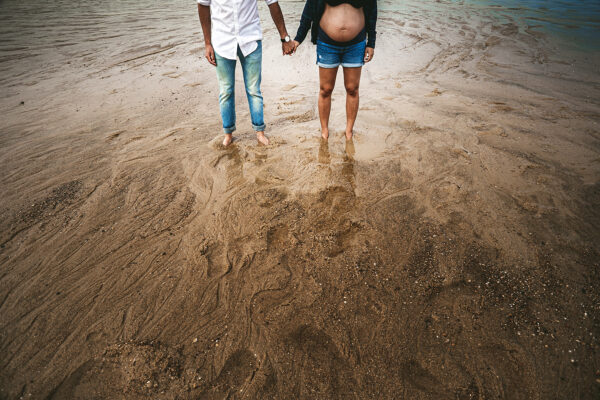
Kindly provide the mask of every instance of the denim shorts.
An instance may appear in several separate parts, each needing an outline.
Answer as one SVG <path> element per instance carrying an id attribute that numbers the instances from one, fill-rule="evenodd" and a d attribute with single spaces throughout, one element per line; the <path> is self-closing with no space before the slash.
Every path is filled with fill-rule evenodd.
<path id="1" fill-rule="evenodd" d="M 352 45 L 346 46 L 338 46 L 325 43 L 321 41 L 317 41 L 317 65 L 322 68 L 336 68 L 340 65 L 346 68 L 362 67 L 364 65 L 364 61 L 366 46 L 366 40 Z"/>

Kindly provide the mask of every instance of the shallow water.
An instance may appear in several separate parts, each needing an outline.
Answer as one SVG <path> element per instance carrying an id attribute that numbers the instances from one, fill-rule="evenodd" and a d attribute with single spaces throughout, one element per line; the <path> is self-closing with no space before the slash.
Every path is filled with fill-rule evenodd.
<path id="1" fill-rule="evenodd" d="M 600 51 L 600 2 L 593 0 L 574 1 L 570 0 L 555 0 L 551 1 L 535 0 L 445 0 L 443 1 L 429 1 L 419 2 L 411 1 L 393 2 L 379 1 L 381 11 L 385 14 L 385 10 L 409 10 L 422 9 L 424 14 L 446 12 L 446 8 L 440 8 L 440 3 L 450 3 L 454 5 L 452 12 L 453 17 L 465 16 L 475 13 L 480 15 L 494 18 L 498 23 L 515 22 L 521 30 L 533 29 L 541 34 L 547 34 L 555 46 L 564 47 L 579 50 Z"/>
<path id="2" fill-rule="evenodd" d="M 0 2 L 0 85 L 8 85 L 27 82 L 31 74 L 40 71 L 55 72 L 60 68 L 67 68 L 74 63 L 92 69 L 106 66 L 106 62 L 126 60 L 131 53 L 146 48 L 155 48 L 173 46 L 192 41 L 199 30 L 194 4 L 183 1 L 171 1 L 167 8 L 164 2 L 155 1 L 141 2 L 123 0 L 94 2 L 62 0 L 50 2 L 20 1 L 9 0 Z"/>
<path id="3" fill-rule="evenodd" d="M 465 2 L 477 6 L 487 8 L 492 15 L 496 15 L 500 18 L 507 16 L 518 20 L 522 26 L 532 28 L 540 32 L 547 33 L 557 40 L 561 46 L 572 47 L 583 50 L 600 51 L 600 2 L 593 0 L 555 0 L 551 1 L 543 0 L 468 0 Z"/>

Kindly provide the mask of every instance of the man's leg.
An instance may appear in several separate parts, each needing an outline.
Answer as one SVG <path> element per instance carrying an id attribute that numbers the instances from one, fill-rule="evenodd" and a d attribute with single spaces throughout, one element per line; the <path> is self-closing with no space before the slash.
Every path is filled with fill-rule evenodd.
<path id="1" fill-rule="evenodd" d="M 231 143 L 233 139 L 232 135 L 236 128 L 235 97 L 235 72 L 236 60 L 232 60 L 221 57 L 215 51 L 215 56 L 217 64 L 216 68 L 219 85 L 219 102 L 225 138 L 222 145 L 227 146 Z"/>
<path id="2" fill-rule="evenodd" d="M 319 67 L 320 89 L 318 102 L 319 114 L 321 126 L 322 138 L 327 140 L 329 136 L 329 131 L 328 127 L 331 108 L 331 95 L 335 85 L 337 75 L 338 67 L 332 68 L 327 68 Z"/>
<path id="3" fill-rule="evenodd" d="M 255 51 L 245 57 L 241 52 L 237 52 L 242 66 L 246 92 L 248 100 L 253 128 L 256 132 L 258 141 L 263 144 L 268 145 L 270 140 L 264 136 L 264 131 L 266 127 L 264 122 L 263 99 L 260 87 L 261 83 L 262 55 L 262 42 L 258 40 L 258 46 Z"/>
<path id="4" fill-rule="evenodd" d="M 345 134 L 348 140 L 352 139 L 353 130 L 359 107 L 359 87 L 362 68 L 362 67 L 355 68 L 343 68 L 344 76 L 344 80 L 346 91 L 346 110 L 347 122 Z"/>

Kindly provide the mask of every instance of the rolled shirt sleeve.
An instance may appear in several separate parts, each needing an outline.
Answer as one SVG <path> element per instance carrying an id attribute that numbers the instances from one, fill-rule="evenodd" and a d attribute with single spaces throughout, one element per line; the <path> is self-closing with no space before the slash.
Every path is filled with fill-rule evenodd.
<path id="1" fill-rule="evenodd" d="M 270 5 L 278 2 L 278 0 L 265 0 L 267 5 Z"/>
<path id="2" fill-rule="evenodd" d="M 197 2 L 199 5 L 206 6 L 210 6 L 211 4 L 211 0 L 197 0 Z"/>

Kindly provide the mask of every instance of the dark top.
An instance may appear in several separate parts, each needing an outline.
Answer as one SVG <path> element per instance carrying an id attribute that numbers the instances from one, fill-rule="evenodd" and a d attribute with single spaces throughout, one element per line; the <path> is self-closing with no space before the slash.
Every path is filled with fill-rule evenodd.
<path id="1" fill-rule="evenodd" d="M 311 33 L 311 42 L 316 45 L 319 31 L 320 20 L 324 12 L 326 3 L 332 5 L 338 5 L 344 3 L 348 3 L 357 8 L 363 7 L 363 11 L 365 15 L 365 27 L 367 34 L 367 47 L 375 48 L 376 36 L 377 6 L 376 0 L 348 0 L 344 1 L 338 0 L 307 0 L 304 8 L 295 40 L 302 44 L 310 29 Z"/>
<path id="2" fill-rule="evenodd" d="M 328 4 L 331 6 L 335 6 L 333 7 L 346 3 L 351 5 L 356 8 L 360 8 L 365 6 L 368 1 L 364 0 L 325 0 L 326 4 Z"/>

